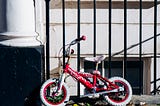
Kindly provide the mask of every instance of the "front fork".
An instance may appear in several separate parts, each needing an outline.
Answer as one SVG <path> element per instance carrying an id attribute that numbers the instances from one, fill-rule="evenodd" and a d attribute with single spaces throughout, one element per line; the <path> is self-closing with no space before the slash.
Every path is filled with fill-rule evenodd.
<path id="1" fill-rule="evenodd" d="M 63 72 L 59 79 L 58 84 L 57 92 L 59 93 L 61 90 L 64 83 L 65 78 L 65 74 Z"/>

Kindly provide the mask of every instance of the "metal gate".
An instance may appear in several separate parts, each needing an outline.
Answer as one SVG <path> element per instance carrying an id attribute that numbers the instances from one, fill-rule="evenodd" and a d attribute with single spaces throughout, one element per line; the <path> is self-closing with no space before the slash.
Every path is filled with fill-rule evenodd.
<path id="1" fill-rule="evenodd" d="M 157 59 L 159 56 L 159 54 L 157 50 L 157 39 L 160 34 L 158 34 L 158 28 L 159 22 L 157 22 L 158 16 L 158 7 L 157 7 L 160 2 L 156 0 L 150 1 L 143 1 L 141 0 L 137 1 L 123 0 L 125 1 L 118 0 L 120 1 L 110 0 L 106 1 L 102 0 L 92 0 L 94 1 L 88 0 L 64 0 L 60 1 L 62 2 L 60 6 L 54 7 L 62 10 L 62 16 L 63 32 L 63 49 L 65 49 L 66 39 L 66 19 L 65 15 L 67 14 L 66 9 L 71 8 L 73 8 L 77 10 L 77 23 L 76 21 L 77 27 L 77 38 L 80 38 L 81 30 L 81 14 L 82 9 L 84 9 L 88 8 L 93 10 L 93 18 L 92 16 L 93 24 L 93 43 L 92 54 L 93 56 L 97 56 L 97 44 L 97 38 L 99 37 L 97 34 L 97 18 L 99 17 L 97 14 L 97 10 L 102 8 L 108 10 L 108 13 L 104 13 L 104 14 L 108 14 L 108 18 L 107 16 L 108 22 L 107 21 L 108 28 L 106 29 L 109 33 L 104 35 L 108 37 L 108 38 L 106 42 L 108 46 L 108 49 L 106 53 L 108 56 L 108 63 L 109 77 L 111 77 L 111 72 L 112 68 L 111 65 L 112 61 L 116 55 L 123 54 L 122 58 L 124 63 L 123 66 L 124 76 L 122 77 L 126 78 L 127 66 L 128 53 L 127 51 L 135 47 L 138 47 L 138 61 L 140 62 L 139 69 L 139 82 L 139 94 L 142 94 L 142 83 L 141 76 L 143 68 L 142 64 L 143 52 L 143 44 L 151 40 L 153 40 L 154 44 L 153 45 L 153 53 L 149 56 L 154 59 L 153 60 L 154 65 L 153 66 L 153 73 L 154 79 L 152 83 L 154 83 L 154 88 L 153 93 L 156 94 L 157 84 L 156 82 L 158 78 L 157 77 Z M 123 10 L 123 50 L 119 51 L 115 53 L 112 52 L 113 48 L 112 44 L 113 42 L 112 38 L 113 34 L 113 28 L 112 30 L 114 24 L 113 21 L 113 9 L 119 9 Z M 138 38 L 138 42 L 134 44 L 130 45 L 129 46 L 128 35 L 129 30 L 128 27 L 128 10 L 131 9 L 137 9 L 139 13 L 138 18 Z M 152 7 L 153 7 L 153 27 L 153 31 L 152 36 L 146 39 L 142 39 L 143 33 L 143 20 L 144 18 L 142 14 L 143 14 L 143 10 Z M 48 80 L 50 73 L 50 64 L 49 59 L 50 54 L 49 49 L 51 45 L 49 45 L 50 36 L 49 33 L 50 29 L 49 28 L 50 24 L 49 17 L 49 10 L 53 7 L 51 6 L 50 8 L 50 0 L 45 0 L 46 2 L 46 35 L 47 39 L 46 50 L 46 73 L 46 77 Z M 81 46 L 78 42 L 77 47 L 77 70 L 80 70 L 80 62 Z M 78 95 L 80 95 L 80 86 L 78 83 Z M 63 57 L 63 61 L 65 62 L 65 57 Z M 57 2 L 55 1 L 54 0 L 53 4 Z M 87 7 L 86 3 L 88 3 Z"/>

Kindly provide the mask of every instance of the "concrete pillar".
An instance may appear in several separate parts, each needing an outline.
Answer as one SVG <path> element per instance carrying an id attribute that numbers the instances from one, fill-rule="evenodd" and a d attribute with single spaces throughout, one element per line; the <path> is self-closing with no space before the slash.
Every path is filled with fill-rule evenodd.
<path id="1" fill-rule="evenodd" d="M 38 34 L 36 33 L 35 26 L 35 11 L 34 4 L 33 0 L 0 0 L 0 43 L 1 45 L 12 46 L 22 47 L 31 46 L 39 46 L 40 44 L 40 43 L 37 39 Z"/>

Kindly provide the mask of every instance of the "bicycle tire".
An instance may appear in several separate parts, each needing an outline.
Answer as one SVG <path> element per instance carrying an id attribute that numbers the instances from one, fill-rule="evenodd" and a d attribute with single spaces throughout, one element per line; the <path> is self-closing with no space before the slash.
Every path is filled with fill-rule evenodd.
<path id="1" fill-rule="evenodd" d="M 125 92 L 123 92 L 127 94 L 124 94 L 124 98 L 120 98 L 120 96 L 121 96 L 119 92 L 117 93 L 110 93 L 106 95 L 104 95 L 105 100 L 110 104 L 114 106 L 123 106 L 127 105 L 130 101 L 132 97 L 132 90 L 131 85 L 128 83 L 129 82 L 124 79 L 120 77 L 113 77 L 109 79 L 110 81 L 116 84 L 120 84 L 120 85 L 124 86 Z M 115 96 L 116 95 L 118 96 Z"/>
<path id="2" fill-rule="evenodd" d="M 41 88 L 40 91 L 40 95 L 41 101 L 42 101 L 44 105 L 49 106 L 65 106 L 66 104 L 69 100 L 69 92 L 68 88 L 65 83 L 64 83 L 60 92 L 53 96 L 52 94 L 55 92 L 56 92 L 57 88 L 56 90 L 58 83 L 58 79 L 54 78 L 56 79 L 50 79 L 45 82 L 44 83 Z M 47 89 L 49 89 L 49 95 L 46 93 L 48 93 Z"/>

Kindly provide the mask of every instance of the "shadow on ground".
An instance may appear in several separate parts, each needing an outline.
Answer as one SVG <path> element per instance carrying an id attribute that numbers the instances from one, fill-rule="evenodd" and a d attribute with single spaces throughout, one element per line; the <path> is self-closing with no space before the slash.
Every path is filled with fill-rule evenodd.
<path id="1" fill-rule="evenodd" d="M 111 106 L 109 105 L 108 104 L 102 97 L 98 98 L 90 98 L 86 97 L 82 98 L 76 96 L 72 96 L 71 98 L 70 96 L 70 101 L 68 102 L 66 106 Z"/>

